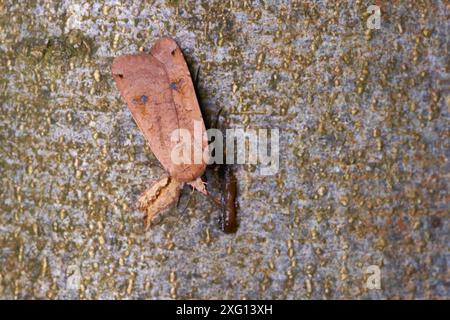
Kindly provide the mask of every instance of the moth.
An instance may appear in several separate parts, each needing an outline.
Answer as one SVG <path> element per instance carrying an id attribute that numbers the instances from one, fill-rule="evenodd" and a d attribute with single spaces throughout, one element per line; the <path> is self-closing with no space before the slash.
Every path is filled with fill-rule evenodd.
<path id="1" fill-rule="evenodd" d="M 180 145 L 180 141 L 172 138 L 174 130 L 181 129 L 187 130 L 191 133 L 192 157 L 198 149 L 207 150 L 208 143 L 205 126 L 189 70 L 182 52 L 174 40 L 166 36 L 156 41 L 149 53 L 130 54 L 117 57 L 113 61 L 111 71 L 117 87 L 122 97 L 125 101 L 134 119 L 154 154 L 168 174 L 155 182 L 142 195 L 138 200 L 138 206 L 144 213 L 144 222 L 147 230 L 156 216 L 176 201 L 184 184 L 188 184 L 203 194 L 208 195 L 205 185 L 201 178 L 206 168 L 207 158 L 203 157 L 200 162 L 179 164 L 172 161 L 171 152 Z M 195 140 L 194 123 L 200 124 L 201 141 Z"/>

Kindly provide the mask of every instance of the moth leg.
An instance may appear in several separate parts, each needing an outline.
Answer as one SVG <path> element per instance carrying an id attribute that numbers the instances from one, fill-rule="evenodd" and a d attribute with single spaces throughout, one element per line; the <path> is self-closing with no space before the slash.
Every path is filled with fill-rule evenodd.
<path id="1" fill-rule="evenodd" d="M 181 216 L 183 216 L 185 212 L 189 206 L 192 198 L 193 192 L 194 194 L 194 189 L 192 189 L 189 195 L 189 197 L 187 203 L 185 207 L 181 212 L 181 215 L 179 219 L 178 218 L 177 223 L 180 218 L 181 220 Z"/>
<path id="2" fill-rule="evenodd" d="M 182 189 L 181 190 L 177 200 L 176 207 L 178 209 L 180 208 L 181 198 L 183 195 L 184 188 Z M 194 189 L 192 189 L 189 195 L 189 197 L 186 206 L 181 212 L 181 214 L 183 214 L 187 208 L 191 199 L 191 197 L 194 191 Z"/>
<path id="3" fill-rule="evenodd" d="M 191 198 L 192 200 L 192 195 L 194 192 L 194 190 L 191 190 L 188 201 L 185 207 L 180 213 L 179 217 L 178 218 L 175 222 L 171 228 L 171 229 L 177 225 L 183 216 L 190 204 Z M 179 201 L 181 197 L 181 193 L 178 199 L 177 208 L 179 207 Z"/>
<path id="4" fill-rule="evenodd" d="M 180 201 L 183 193 L 184 188 L 182 189 L 181 189 L 179 194 L 178 197 L 176 204 L 176 207 L 179 208 Z"/>
<path id="5" fill-rule="evenodd" d="M 200 178 L 202 177 L 198 177 L 197 179 L 193 181 L 188 183 L 190 185 L 195 189 L 201 193 L 205 195 L 207 195 L 206 185 L 207 183 Z"/>

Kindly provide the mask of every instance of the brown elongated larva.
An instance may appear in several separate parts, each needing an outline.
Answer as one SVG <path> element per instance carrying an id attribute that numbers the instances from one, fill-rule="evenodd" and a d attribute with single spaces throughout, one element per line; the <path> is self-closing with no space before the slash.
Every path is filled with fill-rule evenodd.
<path id="1" fill-rule="evenodd" d="M 238 227 L 237 216 L 237 205 L 236 201 L 237 191 L 237 180 L 230 165 L 224 165 L 221 176 L 222 180 L 222 208 L 221 215 L 219 220 L 220 226 L 222 231 L 226 233 L 232 233 L 236 232 Z"/>
<path id="2" fill-rule="evenodd" d="M 223 164 L 218 167 L 220 182 L 221 180 L 221 203 L 220 207 L 221 209 L 221 213 L 219 217 L 219 223 L 221 230 L 225 233 L 235 233 L 238 227 L 237 214 L 237 203 L 236 199 L 237 195 L 237 180 L 234 174 L 232 166 L 227 164 Z M 220 116 L 222 112 L 222 109 L 220 109 L 216 117 L 215 127 L 217 127 L 218 121 Z M 224 152 L 223 156 L 224 160 L 226 158 L 226 154 Z"/>

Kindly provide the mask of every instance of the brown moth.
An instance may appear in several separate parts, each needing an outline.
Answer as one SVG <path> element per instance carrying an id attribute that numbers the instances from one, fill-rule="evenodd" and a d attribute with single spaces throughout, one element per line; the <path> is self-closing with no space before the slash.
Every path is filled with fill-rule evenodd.
<path id="1" fill-rule="evenodd" d="M 201 177 L 206 167 L 204 156 L 199 163 L 174 163 L 171 158 L 172 150 L 177 150 L 181 144 L 181 139 L 172 139 L 173 132 L 178 129 L 184 129 L 190 131 L 191 141 L 191 159 L 194 159 L 194 151 L 208 150 L 208 142 L 205 132 L 206 130 L 191 78 L 189 70 L 181 50 L 173 39 L 165 37 L 157 40 L 149 53 L 144 53 L 125 55 L 115 58 L 112 64 L 112 73 L 118 89 L 132 114 L 135 121 L 145 137 L 152 151 L 169 175 L 154 183 L 141 197 L 138 202 L 138 206 L 145 214 L 145 225 L 147 229 L 155 216 L 175 202 L 185 182 L 207 196 L 207 191 Z M 201 141 L 195 139 L 194 130 L 194 123 L 200 126 Z"/>

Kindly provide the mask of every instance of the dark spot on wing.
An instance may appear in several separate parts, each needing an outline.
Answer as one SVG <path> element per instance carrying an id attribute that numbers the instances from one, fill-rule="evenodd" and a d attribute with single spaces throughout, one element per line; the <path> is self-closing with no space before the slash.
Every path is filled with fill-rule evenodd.
<path id="1" fill-rule="evenodd" d="M 149 100 L 149 98 L 145 95 L 141 95 L 143 96 L 133 98 L 132 100 L 133 104 L 140 105 L 145 105 Z"/>
<path id="2" fill-rule="evenodd" d="M 170 88 L 174 90 L 177 90 L 177 83 L 176 82 L 172 82 L 171 84 L 170 82 Z"/>

